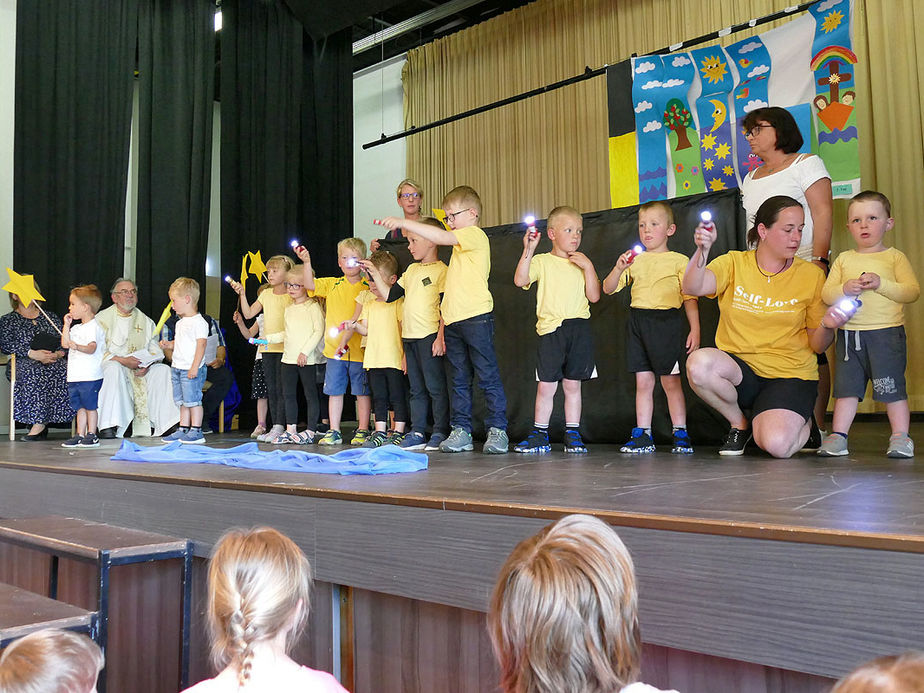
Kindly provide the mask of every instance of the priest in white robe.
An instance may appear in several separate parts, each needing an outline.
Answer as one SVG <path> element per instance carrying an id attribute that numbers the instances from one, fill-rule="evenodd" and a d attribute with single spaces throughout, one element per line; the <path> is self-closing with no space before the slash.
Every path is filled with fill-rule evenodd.
<path id="1" fill-rule="evenodd" d="M 150 436 L 153 427 L 153 435 L 159 436 L 179 422 L 179 409 L 173 399 L 170 367 L 161 362 L 164 355 L 158 343 L 154 321 L 137 309 L 137 288 L 132 280 L 121 278 L 112 287 L 111 296 L 113 305 L 99 312 L 96 317 L 106 334 L 106 341 L 103 365 L 103 384 L 99 394 L 99 428 L 102 436 L 107 429 L 114 429 L 115 437 L 122 437 L 131 423 L 133 436 Z M 144 362 L 152 358 L 155 362 L 145 366 Z M 144 354 L 149 354 L 148 359 L 138 359 Z"/>

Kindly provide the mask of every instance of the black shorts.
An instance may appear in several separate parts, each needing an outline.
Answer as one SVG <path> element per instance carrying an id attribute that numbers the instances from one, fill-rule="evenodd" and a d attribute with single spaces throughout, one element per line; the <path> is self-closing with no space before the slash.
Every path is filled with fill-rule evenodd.
<path id="1" fill-rule="evenodd" d="M 817 396 L 818 380 L 804 380 L 796 378 L 766 378 L 758 375 L 742 360 L 733 354 L 728 354 L 739 366 L 742 372 L 742 380 L 736 387 L 739 407 L 744 411 L 749 411 L 752 419 L 760 413 L 773 409 L 782 409 L 795 412 L 807 420 L 813 415 L 814 405 Z"/>
<path id="2" fill-rule="evenodd" d="M 596 378 L 593 341 L 588 318 L 565 319 L 560 326 L 553 332 L 541 336 L 537 350 L 537 365 L 536 372 L 537 380 L 543 382 L 558 382 L 564 379 L 581 381 Z"/>
<path id="3" fill-rule="evenodd" d="M 836 342 L 837 364 L 834 383 L 834 395 L 835 399 L 855 397 L 862 401 L 866 391 L 867 383 L 872 382 L 873 401 L 888 403 L 907 400 L 905 373 L 907 360 L 905 331 L 903 325 L 889 328 L 865 331 L 837 331 Z"/>
<path id="4" fill-rule="evenodd" d="M 686 325 L 681 309 L 654 310 L 630 308 L 626 346 L 628 372 L 653 372 L 657 375 L 679 375 L 686 350 Z"/>

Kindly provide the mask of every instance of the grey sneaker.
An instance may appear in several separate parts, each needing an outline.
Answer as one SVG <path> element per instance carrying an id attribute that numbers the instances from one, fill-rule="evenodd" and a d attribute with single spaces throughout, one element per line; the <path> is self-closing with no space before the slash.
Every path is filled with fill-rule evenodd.
<path id="1" fill-rule="evenodd" d="M 495 427 L 490 427 L 486 440 L 483 447 L 483 453 L 488 454 L 504 454 L 508 452 L 509 441 L 506 431 Z"/>
<path id="2" fill-rule="evenodd" d="M 169 435 L 162 438 L 162 442 L 168 443 L 172 442 L 179 441 L 187 434 L 189 429 L 186 427 L 179 427 L 175 432 Z"/>
<path id="3" fill-rule="evenodd" d="M 472 437 L 470 433 L 461 428 L 454 428 L 450 434 L 439 446 L 439 451 L 451 453 L 473 450 Z"/>
<path id="4" fill-rule="evenodd" d="M 833 433 L 825 437 L 820 447 L 817 448 L 816 455 L 824 457 L 831 457 L 844 456 L 848 454 L 848 443 L 847 438 L 839 434 Z"/>
<path id="5" fill-rule="evenodd" d="M 892 458 L 910 458 L 914 456 L 914 446 L 913 441 L 907 433 L 894 433 L 890 438 L 887 453 L 887 457 Z"/>
<path id="6" fill-rule="evenodd" d="M 200 430 L 191 429 L 178 441 L 182 444 L 204 444 L 205 440 L 204 436 Z"/>

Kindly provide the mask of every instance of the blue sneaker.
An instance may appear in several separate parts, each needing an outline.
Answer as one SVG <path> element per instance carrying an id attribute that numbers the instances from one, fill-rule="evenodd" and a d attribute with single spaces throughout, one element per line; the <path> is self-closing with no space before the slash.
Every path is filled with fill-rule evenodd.
<path id="1" fill-rule="evenodd" d="M 402 449 L 410 451 L 423 450 L 426 448 L 427 440 L 423 434 L 419 432 L 413 431 L 406 435 L 398 446 Z"/>
<path id="2" fill-rule="evenodd" d="M 518 453 L 531 454 L 540 454 L 550 452 L 551 448 L 547 430 L 534 428 L 530 432 L 525 439 L 514 446 L 514 451 Z"/>
<path id="3" fill-rule="evenodd" d="M 564 452 L 582 454 L 589 452 L 582 439 L 581 435 L 577 429 L 566 429 L 564 436 Z"/>
<path id="4" fill-rule="evenodd" d="M 185 444 L 204 444 L 205 440 L 202 430 L 190 429 L 183 437 L 179 439 L 180 443 Z"/>
<path id="5" fill-rule="evenodd" d="M 175 432 L 169 435 L 162 438 L 162 442 L 168 443 L 172 442 L 179 441 L 188 433 L 189 429 L 183 427 L 179 427 Z"/>
<path id="6" fill-rule="evenodd" d="M 631 437 L 629 441 L 620 448 L 620 452 L 634 454 L 650 453 L 655 452 L 655 446 L 651 437 L 643 428 L 636 427 L 632 429 Z"/>
<path id="7" fill-rule="evenodd" d="M 672 454 L 693 454 L 694 450 L 688 433 L 686 430 L 681 428 L 673 432 L 673 441 Z"/>

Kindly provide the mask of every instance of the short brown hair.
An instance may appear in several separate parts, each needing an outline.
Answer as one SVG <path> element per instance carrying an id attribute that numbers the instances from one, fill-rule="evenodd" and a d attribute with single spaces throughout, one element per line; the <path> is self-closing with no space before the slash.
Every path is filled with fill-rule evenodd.
<path id="1" fill-rule="evenodd" d="M 445 225 L 437 219 L 433 217 L 425 217 L 418 220 L 422 223 L 445 231 Z"/>
<path id="2" fill-rule="evenodd" d="M 175 294 L 181 296 L 187 296 L 191 298 L 194 303 L 198 303 L 200 292 L 200 288 L 198 282 L 192 278 L 184 277 L 179 277 L 171 284 L 168 290 L 168 294 Z"/>
<path id="3" fill-rule="evenodd" d="M 505 693 L 594 693 L 618 691 L 636 680 L 640 672 L 641 644 L 637 613 L 637 590 L 633 562 L 626 548 L 614 530 L 599 519 L 585 515 L 569 515 L 517 545 L 502 568 L 492 596 L 488 618 L 489 631 L 501 672 L 501 690 Z"/>
<path id="4" fill-rule="evenodd" d="M 479 195 L 474 189 L 466 185 L 458 186 L 449 191 L 444 197 L 442 201 L 442 205 L 445 210 L 446 206 L 454 203 L 462 206 L 465 208 L 471 208 L 475 210 L 478 217 L 481 217 L 482 205 Z"/>
<path id="5" fill-rule="evenodd" d="M 642 212 L 650 210 L 659 209 L 667 216 L 668 226 L 675 224 L 672 208 L 666 201 L 650 201 L 640 205 L 638 212 L 640 216 Z"/>
<path id="6" fill-rule="evenodd" d="M 46 629 L 31 633 L 11 643 L 0 656 L 0 689 L 5 693 L 89 693 L 94 687 L 104 663 L 104 658 L 99 646 L 86 636 L 64 630 Z"/>
<path id="7" fill-rule="evenodd" d="M 384 277 L 390 277 L 398 273 L 398 264 L 397 260 L 393 254 L 384 250 L 378 250 L 371 255 L 369 259 L 371 263 L 375 266 Z"/>
<path id="8" fill-rule="evenodd" d="M 880 192 L 872 190 L 864 190 L 856 195 L 849 201 L 847 209 L 848 216 L 852 205 L 857 202 L 879 202 L 883 207 L 888 218 L 891 218 L 891 204 L 889 198 L 884 194 Z"/>
<path id="9" fill-rule="evenodd" d="M 902 654 L 880 657 L 860 666 L 839 681 L 830 693 L 924 693 L 924 652 L 913 651 Z"/>
<path id="10" fill-rule="evenodd" d="M 95 284 L 75 286 L 70 292 L 82 302 L 89 306 L 94 314 L 98 312 L 102 304 L 102 294 Z"/>
<path id="11" fill-rule="evenodd" d="M 784 108 L 772 106 L 753 110 L 748 113 L 743 122 L 744 131 L 748 132 L 762 120 L 770 124 L 776 132 L 775 148 L 785 153 L 795 153 L 803 146 L 804 139 L 792 114 Z"/>
<path id="12" fill-rule="evenodd" d="M 777 220 L 781 211 L 790 208 L 798 207 L 804 211 L 804 207 L 796 199 L 786 196 L 779 195 L 771 197 L 764 201 L 757 210 L 752 227 L 747 232 L 747 236 L 746 241 L 749 248 L 756 248 L 760 241 L 758 226 L 762 224 L 767 228 L 773 225 Z"/>

